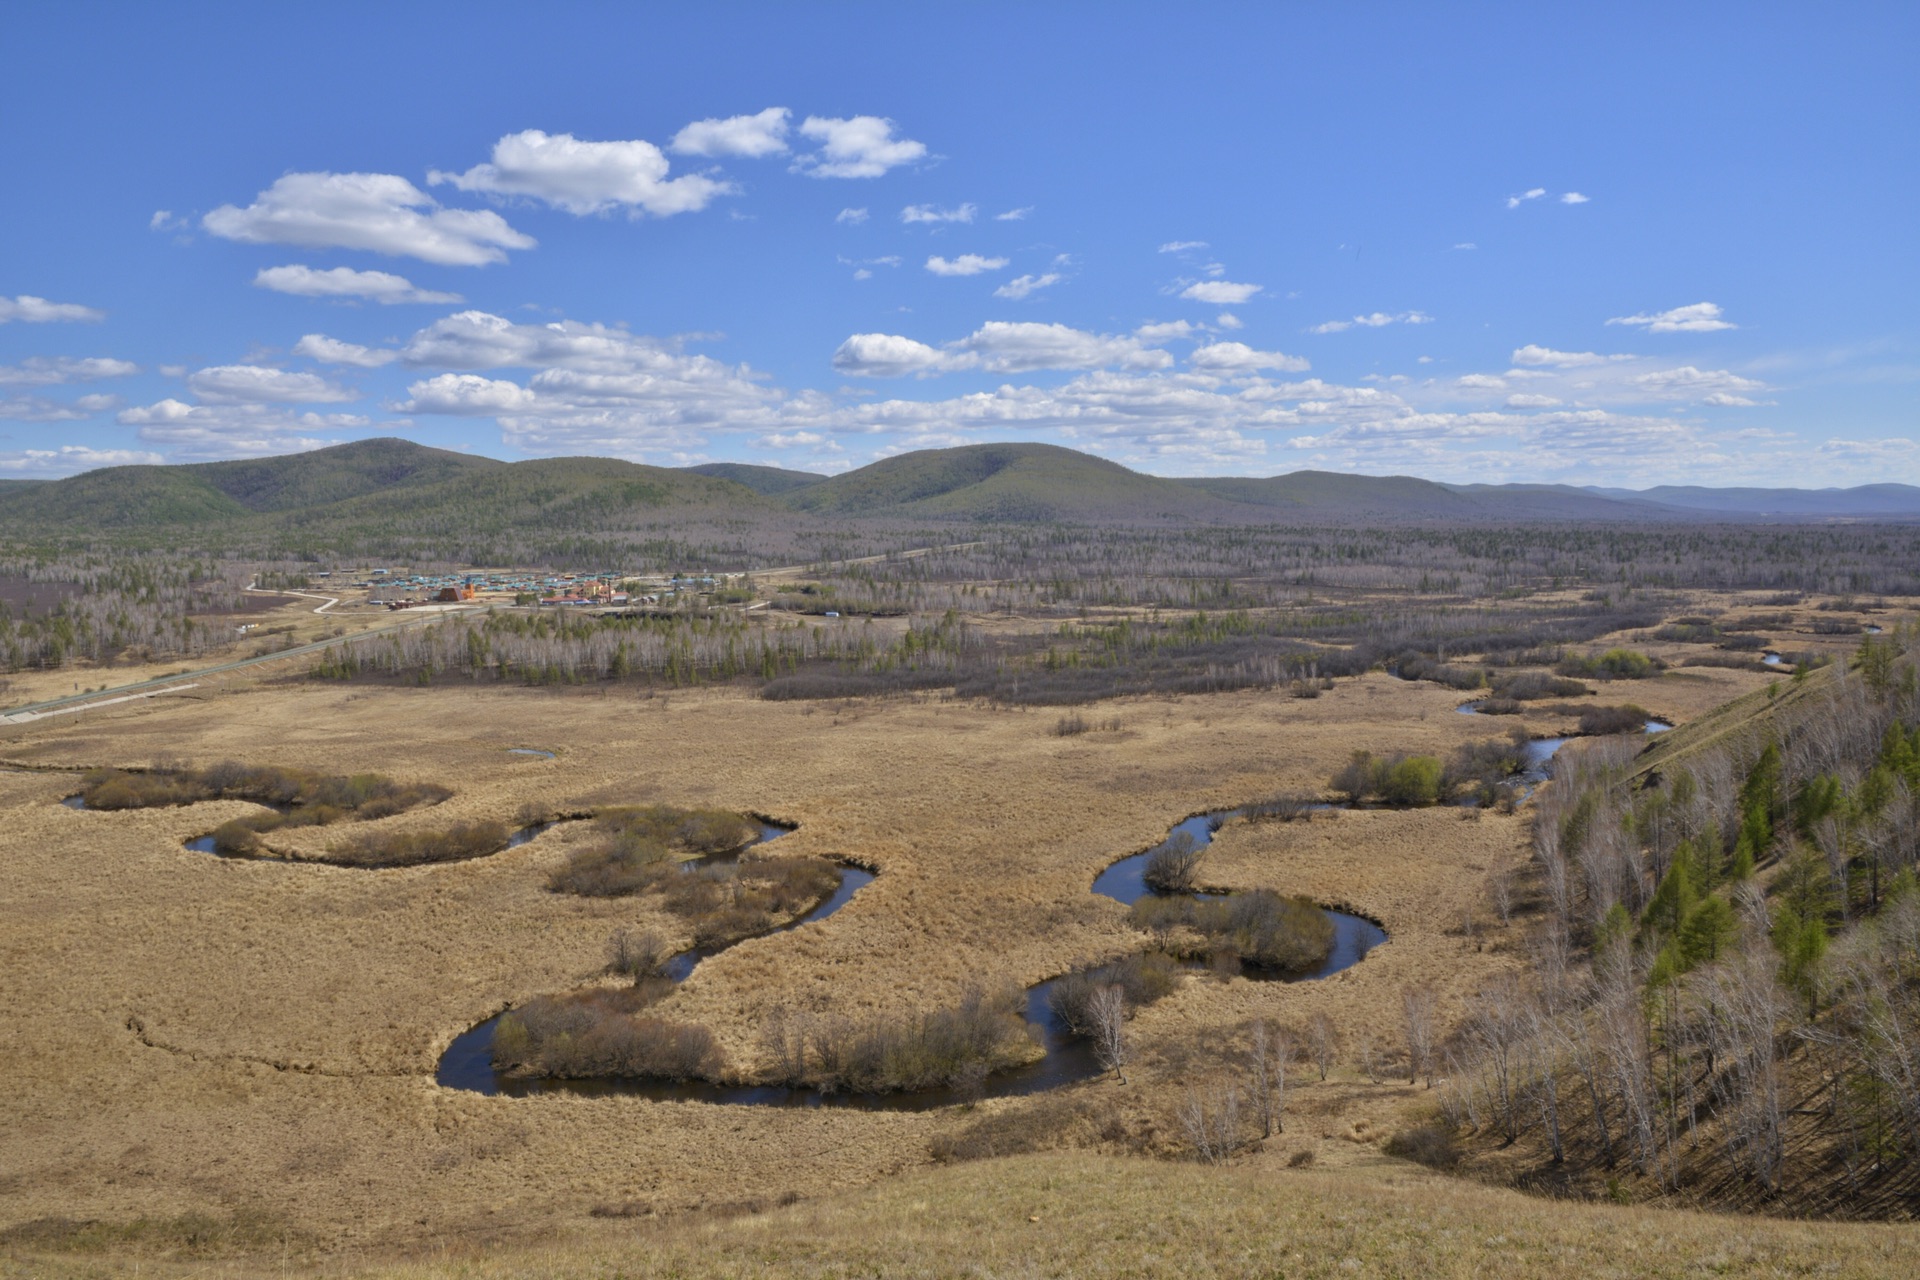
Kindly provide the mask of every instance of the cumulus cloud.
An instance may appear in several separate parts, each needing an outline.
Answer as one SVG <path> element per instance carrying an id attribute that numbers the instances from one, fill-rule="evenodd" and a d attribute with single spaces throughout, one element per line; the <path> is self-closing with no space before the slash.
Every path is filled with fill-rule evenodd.
<path id="1" fill-rule="evenodd" d="M 1134 336 L 1145 343 L 1157 343 L 1186 337 L 1204 332 L 1202 328 L 1183 319 L 1171 322 L 1153 323 L 1143 324 L 1134 330 Z"/>
<path id="2" fill-rule="evenodd" d="M 1235 283 L 1222 280 L 1209 280 L 1190 284 L 1181 291 L 1179 296 L 1185 299 L 1216 305 L 1236 305 L 1243 304 L 1262 291 L 1263 286 L 1255 284 Z"/>
<path id="3" fill-rule="evenodd" d="M 1034 211 L 1035 206 L 1026 206 L 1013 209 L 994 215 L 996 221 L 1019 221 L 1027 219 Z"/>
<path id="4" fill-rule="evenodd" d="M 398 351 L 372 348 L 338 340 L 319 334 L 306 334 L 292 348 L 293 354 L 325 363 L 366 368 L 382 367 L 399 357 Z"/>
<path id="5" fill-rule="evenodd" d="M 1551 396 L 1529 393 L 1517 393 L 1507 397 L 1504 402 L 1507 407 L 1517 409 L 1551 408 L 1562 404 L 1560 400 Z"/>
<path id="6" fill-rule="evenodd" d="M 167 460 L 160 454 L 148 451 L 126 450 L 101 450 L 79 445 L 67 445 L 52 449 L 38 449 L 0 453 L 0 471 L 17 477 L 56 478 L 108 466 L 157 465 Z"/>
<path id="7" fill-rule="evenodd" d="M 127 408 L 116 415 L 120 424 L 137 426 L 141 440 L 169 447 L 173 460 L 273 455 L 312 450 L 338 441 L 309 433 L 366 428 L 368 421 L 364 416 L 348 414 L 293 413 L 277 406 L 256 403 L 191 405 L 170 397 L 150 405 Z"/>
<path id="8" fill-rule="evenodd" d="M 1317 334 L 1330 334 L 1344 331 L 1356 326 L 1377 328 L 1399 323 L 1418 325 L 1432 323 L 1432 317 L 1420 311 L 1409 311 L 1398 313 L 1375 312 L 1363 315 L 1357 315 L 1347 320 L 1332 320 L 1312 327 L 1309 332 Z"/>
<path id="9" fill-rule="evenodd" d="M 354 400 L 356 393 L 336 385 L 317 374 L 287 371 L 258 365 L 226 365 L 201 369 L 187 377 L 187 386 L 203 403 L 220 405 L 245 404 L 329 403 Z"/>
<path id="10" fill-rule="evenodd" d="M 389 305 L 405 303 L 428 304 L 451 304 L 463 301 L 459 294 L 419 289 L 404 277 L 386 272 L 338 267 L 324 270 L 296 264 L 261 269 L 254 278 L 255 286 L 298 296 L 365 299 Z"/>
<path id="11" fill-rule="evenodd" d="M 127 361 L 105 357 L 36 357 L 26 357 L 18 366 L 0 366 L 0 386 L 51 386 L 129 376 L 139 372 L 139 366 Z"/>
<path id="12" fill-rule="evenodd" d="M 524 325 L 483 311 L 469 310 L 449 315 L 416 332 L 401 349 L 401 358 L 407 365 L 468 370 L 522 367 L 622 375 L 679 374 L 694 366 L 711 374 L 727 367 L 704 356 L 683 356 L 673 345 L 610 326 L 569 321 Z"/>
<path id="13" fill-rule="evenodd" d="M 1235 314 L 1228 312 L 1222 312 L 1216 318 L 1216 323 L 1220 328 L 1228 330 L 1237 330 L 1244 327 L 1243 323 Z"/>
<path id="14" fill-rule="evenodd" d="M 875 116 L 831 118 L 809 116 L 800 126 L 800 135 L 821 144 L 818 152 L 798 157 L 793 169 L 818 178 L 867 178 L 881 176 L 893 168 L 918 161 L 928 155 L 924 143 L 896 136 L 894 122 Z"/>
<path id="15" fill-rule="evenodd" d="M 473 374 L 454 374 L 448 373 L 414 383 L 409 387 L 409 399 L 396 406 L 402 412 L 472 416 L 490 416 L 534 408 L 539 399 L 534 392 L 512 381 L 491 379 Z"/>
<path id="16" fill-rule="evenodd" d="M 932 204 L 910 205 L 901 209 L 900 220 L 907 224 L 972 223 L 978 214 L 977 206 L 971 203 L 963 203 L 953 208 L 942 208 Z"/>
<path id="17" fill-rule="evenodd" d="M 1151 347 L 1137 337 L 1100 335 L 1059 324 L 991 321 L 967 337 L 938 348 L 903 336 L 873 333 L 853 335 L 843 342 L 832 358 L 833 367 L 841 373 L 869 377 L 893 377 L 978 369 L 993 372 L 1028 372 L 1046 369 L 1091 369 L 1095 368 L 1160 369 L 1172 366 L 1171 354 Z"/>
<path id="18" fill-rule="evenodd" d="M 878 333 L 865 333 L 850 335 L 835 352 L 831 360 L 832 368 L 844 374 L 867 377 L 894 377 L 943 371 L 953 367 L 949 353 L 904 336 Z"/>
<path id="19" fill-rule="evenodd" d="M 1039 290 L 1049 287 L 1061 281 L 1064 277 L 1060 273 L 1048 272 L 1039 275 L 1027 274 L 1015 278 L 1002 285 L 994 291 L 994 296 L 1012 300 L 1020 300 Z"/>
<path id="20" fill-rule="evenodd" d="M 98 322 L 105 318 L 105 312 L 77 304 L 51 302 L 43 298 L 30 295 L 20 295 L 12 298 L 0 296 L 0 325 L 17 320 L 26 323 L 72 322 Z"/>
<path id="21" fill-rule="evenodd" d="M 1196 240 L 1181 241 L 1177 240 L 1164 243 L 1156 251 L 1163 254 L 1170 253 L 1179 253 L 1208 248 L 1208 242 Z"/>
<path id="22" fill-rule="evenodd" d="M 240 242 L 367 250 L 391 256 L 409 256 L 437 264 L 469 266 L 506 261 L 506 250 L 533 248 L 535 240 L 517 231 L 494 211 L 446 209 L 402 177 L 382 174 L 313 172 L 284 175 L 245 208 L 225 204 L 204 216 L 201 224 L 209 233 Z"/>
<path id="23" fill-rule="evenodd" d="M 1712 302 L 1701 302 L 1656 313 L 1646 313 L 1608 319 L 1605 324 L 1639 327 L 1650 333 L 1685 332 L 1710 332 L 1737 328 L 1735 324 L 1722 319 L 1723 309 Z"/>
<path id="24" fill-rule="evenodd" d="M 1198 371 L 1228 375 L 1249 373 L 1264 369 L 1271 369 L 1289 372 L 1303 372 L 1311 367 L 1306 359 L 1275 351 L 1260 351 L 1240 342 L 1227 341 L 1213 343 L 1197 348 L 1188 358 L 1189 366 Z"/>
<path id="25" fill-rule="evenodd" d="M 644 140 L 585 141 L 568 134 L 553 135 L 534 129 L 504 136 L 494 146 L 491 162 L 479 164 L 463 173 L 429 172 L 429 184 L 450 183 L 460 189 L 493 195 L 530 197 L 580 216 L 621 208 L 636 216 L 643 213 L 661 217 L 703 209 L 716 197 L 736 190 L 730 183 L 695 173 L 668 179 L 669 161 L 657 146 Z"/>
<path id="26" fill-rule="evenodd" d="M 57 401 L 41 396 L 17 396 L 0 399 L 0 420 L 45 423 L 82 420 L 119 406 L 119 397 L 107 395 L 88 395 L 72 401 Z"/>
<path id="27" fill-rule="evenodd" d="M 719 118 L 710 118 L 688 124 L 675 135 L 668 146 L 676 153 L 705 156 L 739 156 L 749 158 L 763 158 L 788 151 L 786 140 L 791 112 L 785 107 L 771 107 L 756 114 Z"/>
<path id="28" fill-rule="evenodd" d="M 992 270 L 1004 269 L 1010 260 L 1004 257 L 990 257 L 969 253 L 960 255 L 951 260 L 937 255 L 928 258 L 925 265 L 927 271 L 943 276 L 969 276 Z"/>
<path id="29" fill-rule="evenodd" d="M 1494 375 L 1480 374 L 1469 374 L 1456 378 L 1456 385 L 1460 388 L 1468 390 L 1505 390 L 1508 384 L 1505 379 Z"/>
<path id="30" fill-rule="evenodd" d="M 842 209 L 835 218 L 836 223 L 856 225 L 866 222 L 869 218 L 869 210 L 864 207 L 848 207 Z"/>
<path id="31" fill-rule="evenodd" d="M 1571 205 L 1583 204 L 1590 201 L 1590 197 L 1576 191 L 1568 191 L 1559 197 L 1560 203 Z"/>
<path id="32" fill-rule="evenodd" d="M 1590 352 L 1563 352 L 1535 344 L 1528 344 L 1513 351 L 1509 360 L 1513 365 L 1525 368 L 1542 367 L 1571 368 L 1603 365 L 1612 362 L 1633 360 L 1634 356 L 1625 354 L 1603 355 Z"/>
<path id="33" fill-rule="evenodd" d="M 1508 197 L 1506 203 L 1507 209 L 1515 209 L 1525 202 L 1535 200 L 1547 195 L 1546 189 L 1537 187 L 1528 190 L 1520 195 Z"/>
<path id="34" fill-rule="evenodd" d="M 1658 395 L 1689 399 L 1702 398 L 1715 394 L 1732 397 L 1768 389 L 1763 382 L 1741 377 L 1724 370 L 1702 370 L 1690 365 L 1638 375 L 1633 380 L 1634 384 Z M 1751 404 L 1755 402 L 1747 400 L 1738 403 Z"/>

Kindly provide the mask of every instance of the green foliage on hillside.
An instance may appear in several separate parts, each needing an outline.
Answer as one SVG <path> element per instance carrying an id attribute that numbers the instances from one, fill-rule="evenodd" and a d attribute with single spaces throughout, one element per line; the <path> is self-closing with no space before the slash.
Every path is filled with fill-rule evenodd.
<path id="1" fill-rule="evenodd" d="M 759 465 L 732 463 L 709 463 L 686 468 L 684 470 L 714 478 L 732 481 L 763 495 L 774 496 L 817 484 L 826 479 L 824 475 Z"/>

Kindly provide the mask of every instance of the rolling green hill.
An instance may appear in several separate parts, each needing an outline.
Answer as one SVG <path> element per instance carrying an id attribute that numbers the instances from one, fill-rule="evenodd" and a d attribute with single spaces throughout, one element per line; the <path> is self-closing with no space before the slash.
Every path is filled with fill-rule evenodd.
<path id="1" fill-rule="evenodd" d="M 734 481 L 762 495 L 775 496 L 820 483 L 828 477 L 820 474 L 789 470 L 775 467 L 735 463 L 711 463 L 684 468 L 684 470 L 715 478 Z"/>
<path id="2" fill-rule="evenodd" d="M 1181 520 L 1208 521 L 1232 518 L 1227 504 L 1180 482 L 1144 475 L 1108 461 L 1059 447 L 1039 444 L 990 444 L 910 453 L 884 460 L 784 496 L 795 510 L 846 517 L 910 517 L 1004 522 Z"/>

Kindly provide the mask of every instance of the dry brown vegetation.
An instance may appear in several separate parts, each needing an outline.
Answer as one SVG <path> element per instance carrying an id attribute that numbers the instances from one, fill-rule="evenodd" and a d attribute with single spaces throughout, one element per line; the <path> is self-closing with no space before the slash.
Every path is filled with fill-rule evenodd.
<path id="1" fill-rule="evenodd" d="M 1139 953 L 1153 941 L 1119 904 L 1088 892 L 1102 867 L 1159 842 L 1182 815 L 1274 796 L 1318 796 L 1356 748 L 1445 761 L 1508 724 L 1458 715 L 1459 690 L 1372 672 L 1307 699 L 1273 689 L 1116 699 L 1100 732 L 1057 733 L 1058 713 L 931 696 L 821 703 L 767 701 L 729 690 L 606 693 L 512 687 L 254 686 L 7 728 L 4 755 L 37 771 L 0 773 L 15 853 L 0 863 L 0 912 L 11 994 L 0 1023 L 14 1093 L 0 1148 L 0 1256 L 55 1273 L 158 1257 L 243 1275 L 265 1249 L 292 1250 L 301 1267 L 414 1275 L 848 1273 L 949 1274 L 960 1257 L 995 1271 L 1239 1274 L 1461 1270 L 1497 1276 L 1642 1268 L 1657 1237 L 1674 1267 L 1888 1274 L 1896 1236 L 1882 1230 L 1556 1204 L 1442 1179 L 1381 1149 L 1433 1115 L 1405 1036 L 1408 992 L 1429 992 L 1435 1026 L 1451 1030 L 1479 990 L 1525 965 L 1516 937 L 1541 898 L 1516 872 L 1530 857 L 1526 812 L 1384 809 L 1227 824 L 1206 854 L 1206 885 L 1338 905 L 1382 922 L 1392 941 L 1337 978 L 1295 984 L 1192 971 L 1150 980 L 1165 993 L 1133 1001 L 1126 1072 L 1045 1097 L 994 1099 L 969 1111 L 749 1108 L 612 1096 L 483 1097 L 434 1085 L 435 1061 L 454 1036 L 506 1007 L 583 1041 L 611 1018 L 572 1025 L 574 1007 L 605 1003 L 627 1028 L 587 1056 L 750 1082 L 779 1075 L 775 1013 L 847 1030 L 850 1063 L 922 1063 L 902 1080 L 951 1079 L 954 1043 L 1016 1057 L 1004 990 Z M 524 806 L 574 814 L 626 806 L 767 813 L 799 825 L 778 851 L 815 864 L 854 859 L 880 875 L 833 917 L 714 954 L 681 986 L 602 987 L 610 934 L 625 927 L 677 952 L 699 935 L 663 890 L 601 897 L 550 891 L 555 877 L 620 834 L 575 821 L 486 859 L 374 871 L 195 855 L 181 841 L 259 811 L 240 799 L 106 812 L 63 808 L 82 768 L 228 759 L 458 781 L 450 800 L 355 828 L 399 839 L 463 824 L 512 824 Z M 1682 725 L 1775 678 L 1753 670 L 1673 667 L 1631 685 L 1633 702 Z M 1249 1085 L 1256 1022 L 1289 1043 L 1280 1128 L 1262 1141 Z M 1234 1088 L 1244 1122 L 1223 1168 L 1194 1165 L 1182 1115 L 1196 1096 L 1211 1119 Z M 857 1046 L 859 1036 L 971 1009 L 973 1021 L 937 1024 L 942 1053 Z M 1528 703 L 1514 720 L 1535 736 L 1573 729 L 1591 702 Z M 291 826 L 273 834 L 290 859 L 324 859 L 330 833 Z M 1601 635 L 1592 644 L 1660 652 L 1667 643 Z M 598 1212 L 663 1220 L 645 1238 Z M 507 755 L 524 740 L 557 747 L 553 761 Z"/>

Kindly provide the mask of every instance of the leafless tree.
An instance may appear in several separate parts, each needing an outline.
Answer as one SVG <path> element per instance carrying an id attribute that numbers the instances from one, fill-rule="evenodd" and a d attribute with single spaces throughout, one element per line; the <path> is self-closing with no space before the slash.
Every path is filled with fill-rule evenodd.
<path id="1" fill-rule="evenodd" d="M 1338 1031 L 1330 1016 L 1324 1012 L 1316 1012 L 1309 1022 L 1307 1036 L 1308 1051 L 1318 1071 L 1320 1080 L 1325 1081 L 1334 1062 L 1338 1044 Z"/>
<path id="2" fill-rule="evenodd" d="M 1408 1055 L 1409 1083 L 1414 1083 L 1424 1075 L 1427 1088 L 1432 1089 L 1434 1081 L 1434 1056 L 1437 998 L 1432 988 L 1423 985 L 1404 987 L 1402 993 L 1402 1007 Z"/>
<path id="3" fill-rule="evenodd" d="M 618 928 L 610 935 L 607 946 L 608 966 L 611 972 L 629 977 L 637 983 L 660 974 L 663 967 L 673 954 L 672 946 L 658 930 L 625 925 Z"/>
<path id="4" fill-rule="evenodd" d="M 1206 848 L 1185 831 L 1180 831 L 1152 852 L 1147 860 L 1143 874 L 1144 881 L 1156 891 L 1167 893 L 1187 893 L 1194 889 L 1197 870 Z"/>
<path id="5" fill-rule="evenodd" d="M 1114 1072 L 1122 1084 L 1126 1083 L 1124 1068 L 1129 1056 L 1129 1045 L 1125 1027 L 1126 1002 L 1123 987 L 1115 984 L 1102 987 L 1092 993 L 1087 1002 L 1087 1012 L 1091 1025 L 1091 1045 L 1096 1059 L 1104 1070 Z"/>
<path id="6" fill-rule="evenodd" d="M 1264 1139 L 1284 1130 L 1286 1071 L 1292 1056 L 1291 1034 L 1283 1027 L 1269 1028 L 1265 1020 L 1256 1020 L 1252 1026 L 1249 1065 L 1249 1086 Z"/>
<path id="7" fill-rule="evenodd" d="M 1240 1101 L 1238 1087 L 1229 1081 L 1217 1084 L 1204 1093 L 1198 1088 L 1191 1090 L 1178 1111 L 1178 1119 L 1199 1160 L 1212 1164 L 1222 1163 L 1232 1156 L 1241 1144 L 1239 1111 Z"/>

